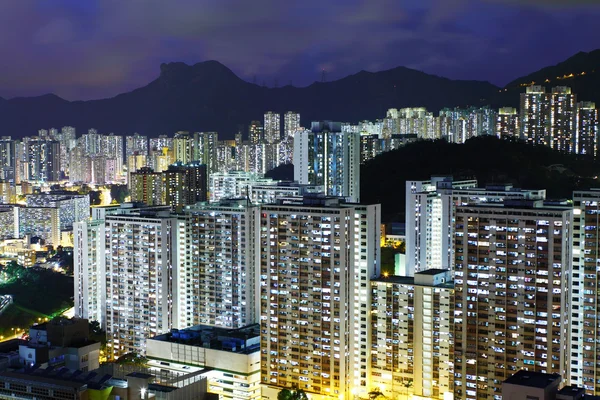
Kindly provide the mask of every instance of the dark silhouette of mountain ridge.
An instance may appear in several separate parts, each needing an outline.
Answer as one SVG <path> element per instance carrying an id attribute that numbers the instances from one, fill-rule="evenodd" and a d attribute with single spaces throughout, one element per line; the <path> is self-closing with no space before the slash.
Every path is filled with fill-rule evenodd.
<path id="1" fill-rule="evenodd" d="M 176 62 L 161 64 L 159 77 L 145 86 L 107 99 L 84 101 L 67 101 L 53 94 L 0 100 L 0 118 L 3 122 L 4 134 L 18 137 L 34 135 L 41 128 L 75 126 L 80 134 L 86 132 L 88 128 L 95 128 L 102 133 L 130 134 L 137 132 L 153 137 L 162 134 L 171 134 L 179 130 L 198 131 L 218 131 L 223 138 L 232 138 L 241 124 L 245 128 L 253 120 L 262 120 L 264 112 L 270 110 L 282 113 L 292 110 L 300 113 L 303 125 L 308 126 L 312 120 L 326 119 L 353 122 L 383 118 L 388 108 L 423 106 L 434 112 L 444 107 L 467 106 L 480 106 L 490 103 L 490 97 L 498 93 L 499 88 L 487 82 L 452 80 L 403 67 L 377 72 L 362 71 L 338 80 L 329 82 L 317 82 L 305 87 L 284 86 L 279 88 L 268 88 L 244 81 L 218 61 L 206 61 L 192 65 Z"/>
<path id="2" fill-rule="evenodd" d="M 566 86 L 571 87 L 573 93 L 577 94 L 578 101 L 593 101 L 600 105 L 600 49 L 589 52 L 580 52 L 567 59 L 553 66 L 545 67 L 537 71 L 522 77 L 518 78 L 507 84 L 497 96 L 491 96 L 491 103 L 496 105 L 503 104 L 515 107 L 519 107 L 519 94 L 525 91 L 525 87 L 533 83 L 539 85 L 546 87 L 547 92 L 550 93 L 552 87 L 559 86 Z"/>

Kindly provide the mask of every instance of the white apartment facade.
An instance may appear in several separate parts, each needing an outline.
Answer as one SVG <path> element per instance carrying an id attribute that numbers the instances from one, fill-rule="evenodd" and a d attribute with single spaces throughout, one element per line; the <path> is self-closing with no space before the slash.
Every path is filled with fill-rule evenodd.
<path id="1" fill-rule="evenodd" d="M 342 203 L 339 198 L 307 197 L 299 199 L 286 199 L 274 204 L 261 206 L 260 256 L 261 348 L 261 376 L 264 396 L 274 397 L 281 388 L 295 385 L 318 398 L 349 398 L 354 393 L 368 393 L 369 337 L 368 305 L 370 300 L 369 279 L 378 274 L 379 264 L 378 234 L 380 209 L 378 205 L 366 206 Z M 363 354 L 355 353 L 354 349 L 361 349 Z M 361 388 L 361 375 L 364 384 Z"/>
<path id="2" fill-rule="evenodd" d="M 571 360 L 570 370 L 571 384 L 584 387 L 587 394 L 596 395 L 600 394 L 600 346 L 597 340 L 597 336 L 600 329 L 597 321 L 600 299 L 596 289 L 600 283 L 599 273 L 600 267 L 600 189 L 591 189 L 583 191 L 575 191 L 573 195 L 573 241 L 572 304 L 572 335 L 570 352 Z"/>
<path id="3" fill-rule="evenodd" d="M 105 296 L 103 300 L 109 357 L 118 357 L 126 353 L 133 352 L 145 354 L 146 338 L 169 331 L 173 326 L 178 327 L 176 309 L 173 303 L 173 282 L 177 281 L 180 270 L 177 266 L 178 250 L 186 247 L 180 243 L 180 224 L 184 227 L 184 222 L 168 214 L 147 216 L 132 214 L 107 216 L 105 220 L 106 243 L 105 247 L 106 255 L 105 275 L 106 273 Z"/>
<path id="4" fill-rule="evenodd" d="M 377 389 L 388 398 L 407 398 L 411 395 L 427 398 L 446 399 L 452 396 L 454 388 L 453 331 L 452 317 L 454 312 L 454 288 L 451 272 L 447 270 L 429 269 L 411 277 L 393 276 L 371 280 L 372 302 L 370 313 L 372 327 L 371 350 L 371 386 Z"/>
<path id="5" fill-rule="evenodd" d="M 488 185 L 481 188 L 477 187 L 477 180 L 454 181 L 451 177 L 432 177 L 431 181 L 407 181 L 406 189 L 406 267 L 410 274 L 430 268 L 454 269 L 454 221 L 457 206 L 472 204 L 501 204 L 508 199 L 527 199 L 542 200 L 546 198 L 546 192 L 543 188 L 534 190 L 515 188 L 509 184 Z"/>
<path id="6" fill-rule="evenodd" d="M 89 221 L 77 222 L 73 224 L 74 248 L 74 277 L 75 291 L 74 300 L 75 316 L 93 321 L 97 321 L 104 327 L 102 308 L 102 295 L 105 291 L 105 258 L 104 247 L 105 237 L 104 220 L 90 220 Z"/>
<path id="7" fill-rule="evenodd" d="M 321 123 L 313 123 L 313 129 L 304 131 L 297 131 L 294 137 L 294 180 L 303 184 L 323 185 L 327 195 L 345 197 L 351 202 L 360 203 L 360 132 L 342 132 L 340 123 L 326 121 Z"/>
<path id="8" fill-rule="evenodd" d="M 570 369 L 568 365 L 571 333 L 571 267 L 572 247 L 571 242 L 572 210 L 568 207 L 545 207 L 541 201 L 507 201 L 503 206 L 485 205 L 463 206 L 457 208 L 455 235 L 455 271 L 454 358 L 455 378 L 454 399 L 476 399 L 484 397 L 501 400 L 501 382 L 522 368 L 545 373 L 557 373 L 569 381 Z"/>
<path id="9" fill-rule="evenodd" d="M 185 208 L 186 231 L 185 236 L 186 246 L 185 273 L 180 280 L 179 298 L 176 302 L 181 309 L 180 314 L 186 316 L 185 326 L 204 325 L 235 329 L 258 322 L 259 315 L 258 304 L 258 250 L 257 241 L 259 229 L 259 208 L 242 199 L 212 204 L 200 204 Z"/>
<path id="10" fill-rule="evenodd" d="M 455 181 L 450 177 L 433 177 L 429 181 L 406 181 L 406 201 L 405 206 L 406 228 L 406 269 L 409 275 L 431 268 L 438 269 L 450 269 L 452 265 L 452 196 L 442 196 L 442 190 L 448 190 L 474 188 L 478 185 L 476 180 Z"/>

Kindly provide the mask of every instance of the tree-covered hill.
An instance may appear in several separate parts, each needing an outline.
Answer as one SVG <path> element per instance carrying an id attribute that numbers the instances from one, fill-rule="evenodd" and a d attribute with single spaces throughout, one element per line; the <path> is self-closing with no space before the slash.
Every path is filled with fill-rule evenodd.
<path id="1" fill-rule="evenodd" d="M 361 167 L 361 203 L 382 203 L 382 221 L 387 222 L 404 220 L 405 206 L 405 181 L 410 180 L 427 180 L 433 175 L 451 175 L 455 178 L 476 178 L 481 186 L 493 183 L 512 183 L 516 187 L 528 189 L 547 189 L 548 198 L 571 198 L 573 190 L 600 187 L 600 183 L 596 177 L 600 174 L 600 163 L 596 162 L 588 157 L 564 154 L 542 146 L 532 146 L 520 141 L 502 140 L 490 136 L 470 139 L 464 144 L 453 144 L 442 141 L 420 141 L 391 152 L 384 153 Z"/>

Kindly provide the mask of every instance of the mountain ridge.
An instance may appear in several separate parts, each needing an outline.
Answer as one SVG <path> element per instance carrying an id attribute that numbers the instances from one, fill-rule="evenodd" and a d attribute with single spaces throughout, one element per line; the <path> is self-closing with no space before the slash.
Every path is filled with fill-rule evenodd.
<path id="1" fill-rule="evenodd" d="M 301 113 L 302 125 L 307 126 L 313 120 L 327 119 L 355 123 L 362 120 L 373 120 L 383 118 L 388 108 L 423 107 L 435 112 L 442 108 L 489 105 L 493 107 L 518 106 L 518 93 L 523 92 L 522 81 L 542 74 L 553 74 L 585 65 L 598 63 L 600 72 L 600 49 L 590 53 L 579 53 L 559 64 L 545 68 L 514 81 L 504 90 L 486 81 L 464 80 L 453 80 L 402 66 L 376 72 L 363 70 L 333 81 L 317 82 L 301 87 L 289 85 L 273 88 L 266 87 L 245 81 L 223 64 L 215 60 L 209 60 L 189 65 L 183 62 L 161 63 L 158 77 L 142 87 L 108 98 L 83 101 L 69 101 L 54 94 L 6 99 L 0 98 L 0 118 L 3 122 L 4 134 L 19 137 L 34 135 L 38 129 L 54 127 L 59 128 L 66 125 L 75 126 L 80 134 L 94 127 L 101 133 L 131 134 L 138 132 L 152 137 L 162 134 L 171 134 L 179 130 L 198 131 L 217 131 L 224 138 L 231 138 L 239 131 L 245 132 L 251 120 L 262 120 L 264 112 L 270 110 L 281 113 L 295 111 Z M 594 101 L 599 95 L 578 84 L 583 79 L 596 78 L 600 73 L 571 78 L 583 92 L 579 99 Z"/>

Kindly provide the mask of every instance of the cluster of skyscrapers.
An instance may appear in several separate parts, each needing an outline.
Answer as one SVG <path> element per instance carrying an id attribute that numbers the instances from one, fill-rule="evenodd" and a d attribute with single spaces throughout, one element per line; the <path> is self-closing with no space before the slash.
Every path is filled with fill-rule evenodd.
<path id="1" fill-rule="evenodd" d="M 598 239 L 597 215 L 600 190 L 575 191 L 572 201 L 550 201 L 545 198 L 545 191 L 516 189 L 508 185 L 477 188 L 475 181 L 456 181 L 446 177 L 435 177 L 428 181 L 407 182 L 406 199 L 406 264 L 403 269 L 404 274 L 417 276 L 438 269 L 451 272 L 454 283 L 447 288 L 452 308 L 447 350 L 439 343 L 438 352 L 447 351 L 454 369 L 453 391 L 456 398 L 500 397 L 501 382 L 521 369 L 561 375 L 566 382 L 583 387 L 588 394 L 599 394 L 600 382 L 596 377 L 598 369 L 596 336 L 600 327 L 597 323 L 597 277 L 600 261 L 597 257 Z M 444 321 L 440 308 L 438 324 Z"/>
<path id="2" fill-rule="evenodd" d="M 518 138 L 535 145 L 544 145 L 563 152 L 597 156 L 599 123 L 598 110 L 594 102 L 577 101 L 577 95 L 568 87 L 561 86 L 553 88 L 548 94 L 544 86 L 533 85 L 526 88 L 525 93 L 521 93 L 520 109 L 505 107 L 495 110 L 488 107 L 480 107 L 442 109 L 437 116 L 423 108 L 388 109 L 385 119 L 374 121 L 365 121 L 355 125 L 343 125 L 342 130 L 359 132 L 361 139 L 361 162 L 364 162 L 384 152 L 393 150 L 408 142 L 420 139 L 429 140 L 444 139 L 452 143 L 463 143 L 470 138 L 486 135 L 493 135 L 503 138 Z"/>
<path id="3" fill-rule="evenodd" d="M 441 177 L 406 183 L 406 262 L 392 275 L 381 275 L 380 246 L 381 233 L 380 206 L 360 204 L 360 163 L 416 139 L 445 138 L 456 143 L 480 135 L 516 136 L 563 151 L 595 154 L 598 120 L 594 105 L 578 104 L 566 88 L 557 88 L 547 95 L 532 86 L 523 94 L 522 111 L 502 109 L 497 113 L 487 108 L 442 110 L 437 118 L 423 109 L 389 110 L 384 120 L 353 125 L 323 120 L 303 129 L 296 113 L 267 113 L 263 122 L 250 123 L 248 140 L 220 141 L 216 132 L 183 133 L 151 139 L 136 135 L 123 139 L 90 131 L 78 139 L 70 139 L 70 131 L 42 133 L 36 141 L 58 142 L 59 176 L 95 183 L 128 182 L 133 203 L 93 208 L 91 218 L 72 218 L 75 253 L 75 315 L 100 322 L 107 335 L 108 356 L 115 359 L 129 352 L 147 353 L 154 337 L 193 328 L 195 333 L 214 328 L 234 331 L 258 324 L 260 346 L 253 347 L 260 376 L 249 390 L 219 393 L 226 398 L 275 398 L 282 387 L 299 387 L 317 398 L 364 398 L 377 391 L 392 399 L 413 396 L 428 398 L 501 399 L 502 382 L 520 369 L 556 374 L 594 394 L 600 392 L 596 346 L 597 324 L 598 222 L 600 190 L 575 192 L 572 201 L 549 201 L 544 190 L 516 189 L 509 185 L 478 187 L 477 181 Z M 294 183 L 263 178 L 266 171 L 289 161 L 294 163 Z M 72 146 L 62 158 L 62 140 Z M 6 169 L 16 180 L 21 171 Z"/>
<path id="4" fill-rule="evenodd" d="M 549 201 L 544 190 L 521 190 L 505 184 L 479 188 L 476 181 L 455 181 L 449 177 L 435 177 L 430 181 L 407 181 L 407 263 L 394 277 L 380 274 L 380 206 L 345 202 L 341 197 L 310 194 L 282 197 L 263 205 L 245 198 L 195 204 L 175 213 L 169 207 L 128 205 L 96 208 L 92 220 L 76 224 L 76 314 L 100 321 L 107 331 L 109 351 L 114 358 L 131 351 L 145 353 L 149 337 L 199 324 L 233 330 L 258 322 L 260 328 L 260 379 L 263 396 L 272 397 L 283 387 L 297 386 L 321 398 L 365 396 L 375 388 L 391 398 L 413 395 L 431 398 L 500 398 L 503 381 L 521 369 L 561 375 L 565 381 L 581 386 L 589 393 L 597 393 L 600 383 L 596 379 L 596 307 L 598 224 L 600 190 L 574 192 L 573 201 Z"/>
<path id="5" fill-rule="evenodd" d="M 275 167 L 292 161 L 294 133 L 300 129 L 300 115 L 291 111 L 283 114 L 283 125 L 280 113 L 266 112 L 263 123 L 255 120 L 249 125 L 248 140 L 244 141 L 242 131 L 235 135 L 235 140 L 219 141 L 217 132 L 176 132 L 172 138 L 164 135 L 154 139 L 136 133 L 125 137 L 113 134 L 101 134 L 93 128 L 77 138 L 75 128 L 66 126 L 61 129 L 40 130 L 37 136 L 15 140 L 4 136 L 0 141 L 0 179 L 14 185 L 26 181 L 40 183 L 66 181 L 101 185 L 115 183 L 128 183 L 131 174 L 142 168 L 149 168 L 160 173 L 176 162 L 184 164 L 195 162 L 206 165 L 208 173 L 238 170 L 262 174 Z"/>
<path id="6" fill-rule="evenodd" d="M 380 214 L 379 205 L 365 206 L 345 202 L 340 197 L 307 195 L 279 199 L 271 204 L 252 204 L 247 199 L 225 200 L 218 203 L 201 203 L 174 214 L 169 207 L 115 206 L 94 209 L 94 218 L 75 225 L 75 302 L 77 315 L 99 321 L 106 330 L 110 356 L 115 358 L 132 351 L 145 354 L 149 337 L 199 324 L 232 329 L 260 322 L 261 380 L 273 397 L 281 387 L 297 384 L 316 394 L 335 397 L 350 396 L 354 380 L 363 382 L 366 389 L 369 360 L 359 354 L 368 347 L 368 338 L 363 335 L 363 327 L 369 324 L 369 278 L 378 275 Z"/>

